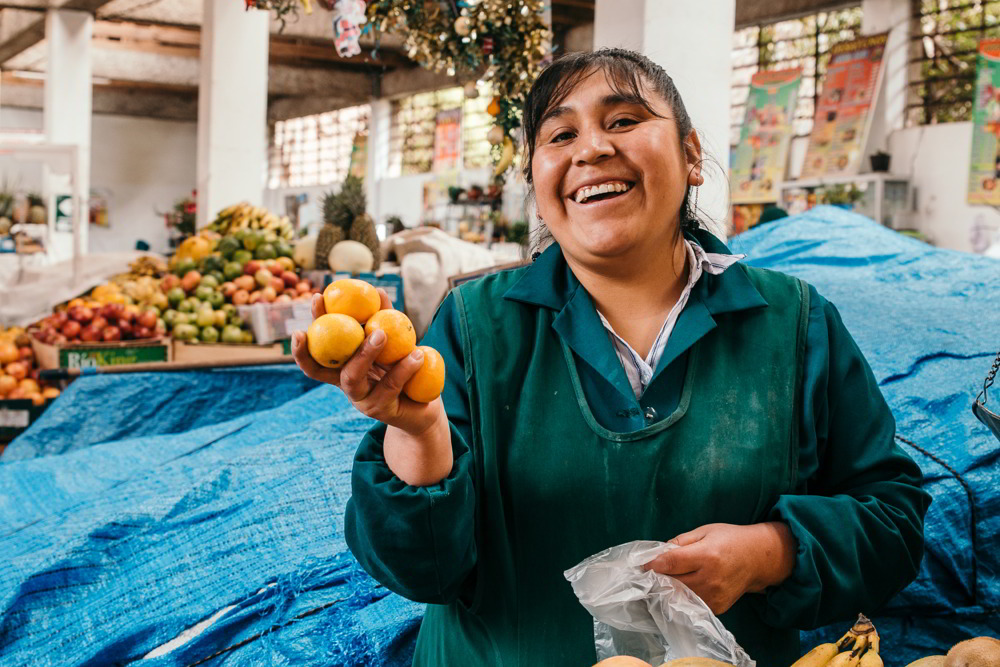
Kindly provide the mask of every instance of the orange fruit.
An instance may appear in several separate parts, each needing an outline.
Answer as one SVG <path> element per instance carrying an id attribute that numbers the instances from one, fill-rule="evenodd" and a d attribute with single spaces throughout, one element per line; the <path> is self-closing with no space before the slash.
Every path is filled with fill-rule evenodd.
<path id="1" fill-rule="evenodd" d="M 601 661 L 593 666 L 596 667 L 651 667 L 648 663 L 640 659 L 628 656 L 615 656 Z M 718 663 L 721 665 L 725 663 Z"/>
<path id="2" fill-rule="evenodd" d="M 408 355 L 415 349 L 416 345 L 415 331 L 411 322 L 405 314 L 400 311 L 389 309 L 377 311 L 367 322 L 364 330 L 366 336 L 370 336 L 377 330 L 381 329 L 385 333 L 387 338 L 383 348 L 376 360 L 379 364 L 386 365 L 394 364 Z"/>
<path id="3" fill-rule="evenodd" d="M 67 309 L 69 308 L 78 307 L 86 305 L 85 299 L 80 298 L 75 298 L 70 300 L 67 304 Z"/>
<path id="4" fill-rule="evenodd" d="M 27 377 L 28 369 L 27 365 L 21 362 L 14 362 L 7 365 L 5 370 L 7 374 L 14 377 L 19 382 Z"/>
<path id="5" fill-rule="evenodd" d="M 54 387 L 47 387 L 42 390 L 42 396 L 48 400 L 56 398 L 61 394 L 60 390 Z"/>
<path id="6" fill-rule="evenodd" d="M 13 390 L 18 387 L 18 381 L 12 376 L 4 374 L 0 374 L 0 397 L 5 396 Z"/>
<path id="7" fill-rule="evenodd" d="M 309 326 L 306 333 L 308 351 L 315 361 L 321 365 L 330 368 L 339 368 L 352 356 L 364 340 L 364 332 L 360 324 L 353 318 L 343 314 L 336 313 L 321 315 Z"/>
<path id="8" fill-rule="evenodd" d="M 367 321 L 381 308 L 381 300 L 376 288 L 363 280 L 348 278 L 334 281 L 324 289 L 323 296 L 326 313 L 331 314 L 337 313 L 347 315 L 362 323 Z"/>
<path id="9" fill-rule="evenodd" d="M 27 378 L 20 381 L 18 386 L 19 386 L 28 394 L 36 393 L 40 393 L 41 389 L 37 381 L 31 378 Z"/>
<path id="10" fill-rule="evenodd" d="M 46 402 L 41 393 L 35 392 L 30 393 L 26 393 L 25 398 L 31 399 L 32 403 L 37 406 L 43 405 Z"/>
<path id="11" fill-rule="evenodd" d="M 500 112 L 499 101 L 499 97 L 494 97 L 490 102 L 487 107 L 487 113 L 492 116 L 497 116 Z"/>
<path id="12" fill-rule="evenodd" d="M 428 346 L 420 346 L 416 348 L 424 352 L 423 362 L 420 368 L 403 387 L 403 393 L 412 400 L 424 403 L 429 403 L 438 397 L 443 389 L 445 378 L 445 363 L 440 354 L 434 349 Z"/>
<path id="13" fill-rule="evenodd" d="M 20 358 L 20 352 L 13 341 L 3 340 L 5 341 L 0 341 L 0 365 L 6 365 L 18 361 Z"/>
<path id="14" fill-rule="evenodd" d="M 7 399 L 11 400 L 22 399 L 26 398 L 26 394 L 20 387 L 16 387 L 16 388 L 10 391 L 6 397 Z"/>

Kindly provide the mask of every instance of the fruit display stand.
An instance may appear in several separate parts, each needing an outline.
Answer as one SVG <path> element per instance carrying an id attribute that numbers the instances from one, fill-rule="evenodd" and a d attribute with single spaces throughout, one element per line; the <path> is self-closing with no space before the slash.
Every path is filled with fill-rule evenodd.
<path id="1" fill-rule="evenodd" d="M 64 345 L 44 343 L 33 336 L 32 344 L 39 367 L 43 369 L 70 368 L 88 368 L 141 363 L 170 362 L 172 358 L 172 348 L 170 340 L 164 337 L 151 339 L 111 342 L 78 343 Z"/>
<path id="2" fill-rule="evenodd" d="M 18 436 L 41 416 L 51 402 L 47 401 L 39 406 L 30 399 L 20 399 L 0 400 L 0 452 L 2 452 L 6 444 Z"/>
<path id="3" fill-rule="evenodd" d="M 291 364 L 292 358 L 281 341 L 266 345 L 251 345 L 216 343 L 206 343 L 198 341 L 173 340 L 171 365 L 181 365 L 193 363 L 227 365 L 243 363 L 250 364 L 257 362 L 271 362 L 285 358 Z"/>

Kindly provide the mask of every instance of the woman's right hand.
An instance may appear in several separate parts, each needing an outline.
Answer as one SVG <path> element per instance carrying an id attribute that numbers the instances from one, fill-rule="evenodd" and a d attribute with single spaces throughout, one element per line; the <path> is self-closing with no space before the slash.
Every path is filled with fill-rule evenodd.
<path id="1" fill-rule="evenodd" d="M 413 401 L 401 394 L 402 388 L 422 365 L 423 353 L 418 349 L 389 368 L 375 364 L 375 360 L 386 341 L 385 332 L 377 331 L 364 340 L 356 352 L 341 368 L 333 369 L 322 366 L 313 359 L 308 350 L 305 332 L 295 332 L 292 337 L 292 356 L 307 377 L 339 387 L 358 410 L 369 417 L 399 429 L 411 436 L 418 437 L 447 419 L 440 398 L 426 404 Z M 312 314 L 314 319 L 326 313 L 322 295 L 315 294 L 312 301 Z M 382 309 L 391 309 L 391 303 L 384 289 L 378 289 Z"/>

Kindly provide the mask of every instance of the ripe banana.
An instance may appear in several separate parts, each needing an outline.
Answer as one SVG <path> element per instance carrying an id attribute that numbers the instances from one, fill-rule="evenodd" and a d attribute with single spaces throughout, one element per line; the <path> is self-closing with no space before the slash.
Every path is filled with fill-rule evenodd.
<path id="1" fill-rule="evenodd" d="M 504 137 L 502 152 L 500 159 L 495 166 L 493 177 L 497 177 L 501 175 L 509 168 L 513 161 L 514 157 L 514 144 L 508 135 Z"/>
<path id="2" fill-rule="evenodd" d="M 832 643 L 824 643 L 816 646 L 794 663 L 791 667 L 824 667 L 839 653 L 838 644 Z"/>

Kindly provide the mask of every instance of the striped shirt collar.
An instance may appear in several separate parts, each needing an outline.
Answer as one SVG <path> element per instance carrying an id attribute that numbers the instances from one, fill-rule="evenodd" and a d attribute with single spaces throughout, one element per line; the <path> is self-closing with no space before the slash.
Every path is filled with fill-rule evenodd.
<path id="1" fill-rule="evenodd" d="M 618 335 L 603 314 L 598 309 L 597 313 L 611 340 L 616 353 L 625 371 L 630 385 L 637 399 L 642 395 L 652 378 L 679 316 L 688 302 L 692 290 L 704 273 L 719 275 L 746 256 L 706 252 L 699 244 L 684 239 L 688 268 L 688 280 L 678 300 L 668 314 L 647 356 L 643 358 L 623 339 Z"/>

